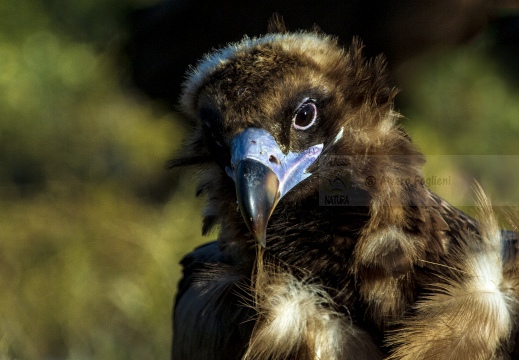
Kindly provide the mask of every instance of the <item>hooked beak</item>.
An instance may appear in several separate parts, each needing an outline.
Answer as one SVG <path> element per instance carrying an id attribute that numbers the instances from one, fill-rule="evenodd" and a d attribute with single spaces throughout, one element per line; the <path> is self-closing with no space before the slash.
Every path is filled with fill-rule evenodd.
<path id="1" fill-rule="evenodd" d="M 273 136 L 265 130 L 256 128 L 249 128 L 240 133 L 232 140 L 231 149 L 231 160 L 232 168 L 226 167 L 227 174 L 235 181 L 238 204 L 245 222 L 251 233 L 261 246 L 266 247 L 266 234 L 268 221 L 277 204 L 282 197 L 296 185 L 311 175 L 306 170 L 319 156 L 323 148 L 323 144 L 315 145 L 298 153 L 289 152 L 285 154 L 281 151 Z"/>

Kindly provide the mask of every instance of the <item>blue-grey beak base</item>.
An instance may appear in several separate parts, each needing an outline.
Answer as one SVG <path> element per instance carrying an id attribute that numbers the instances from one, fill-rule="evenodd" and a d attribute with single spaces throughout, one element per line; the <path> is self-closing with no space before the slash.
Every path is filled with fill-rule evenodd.
<path id="1" fill-rule="evenodd" d="M 231 146 L 231 160 L 232 168 L 226 168 L 227 174 L 236 182 L 236 191 L 240 210 L 249 229 L 258 242 L 265 247 L 266 241 L 266 231 L 268 220 L 279 200 L 296 185 L 311 175 L 306 170 L 318 158 L 322 151 L 322 144 L 312 146 L 298 153 L 289 152 L 284 154 L 272 135 L 265 130 L 256 128 L 249 128 L 237 135 L 233 140 Z"/>

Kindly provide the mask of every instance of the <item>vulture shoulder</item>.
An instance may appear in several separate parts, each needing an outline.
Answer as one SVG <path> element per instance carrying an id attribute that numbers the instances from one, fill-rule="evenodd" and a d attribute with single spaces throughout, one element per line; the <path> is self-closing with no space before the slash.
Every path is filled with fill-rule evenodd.
<path id="1" fill-rule="evenodd" d="M 254 315 L 251 308 L 246 305 L 251 303 L 246 290 L 250 286 L 248 278 L 237 269 L 233 265 L 220 250 L 217 242 L 213 241 L 196 249 L 191 253 L 185 256 L 181 262 L 183 269 L 183 276 L 179 284 L 177 296 L 174 308 L 174 340 L 172 346 L 172 358 L 178 360 L 206 360 L 211 359 L 220 360 L 240 359 L 244 351 L 252 330 Z"/>

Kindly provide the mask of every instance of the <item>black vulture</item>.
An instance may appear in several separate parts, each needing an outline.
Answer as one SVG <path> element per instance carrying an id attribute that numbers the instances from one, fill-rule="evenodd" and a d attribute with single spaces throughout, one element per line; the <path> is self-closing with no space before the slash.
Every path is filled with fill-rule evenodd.
<path id="1" fill-rule="evenodd" d="M 202 233 L 218 229 L 218 239 L 193 251 L 182 260 L 183 275 L 175 303 L 172 354 L 173 360 L 216 359 L 433 359 L 503 359 L 512 355 L 519 305 L 518 237 L 513 231 L 499 230 L 490 202 L 478 188 L 480 213 L 475 220 L 431 192 L 425 185 L 421 169 L 425 160 L 399 123 L 400 116 L 392 106 L 397 91 L 388 77 L 384 57 L 364 58 L 361 41 L 354 39 L 348 49 L 340 46 L 335 38 L 316 32 L 285 32 L 278 22 L 276 31 L 261 37 L 244 39 L 205 56 L 190 72 L 181 97 L 182 108 L 197 124 L 183 148 L 183 153 L 171 161 L 171 166 L 195 166 L 200 179 L 197 194 L 207 197 Z"/>

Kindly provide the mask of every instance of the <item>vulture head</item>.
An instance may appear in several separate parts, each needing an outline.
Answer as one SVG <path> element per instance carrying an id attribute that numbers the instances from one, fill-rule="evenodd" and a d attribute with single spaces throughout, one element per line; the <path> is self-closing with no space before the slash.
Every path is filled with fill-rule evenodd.
<path id="1" fill-rule="evenodd" d="M 400 201 L 397 181 L 378 185 L 375 180 L 396 176 L 412 179 L 419 178 L 422 159 L 404 132 L 397 124 L 398 114 L 393 111 L 392 102 L 397 90 L 390 85 L 382 56 L 367 62 L 362 56 L 362 44 L 355 39 L 348 51 L 340 48 L 334 38 L 309 32 L 268 35 L 262 38 L 246 39 L 207 56 L 191 71 L 185 84 L 181 102 L 183 109 L 197 121 L 197 128 L 187 148 L 186 156 L 173 163 L 197 163 L 207 168 L 199 191 L 207 193 L 209 200 L 204 231 L 219 223 L 224 230 L 238 219 L 229 212 L 234 212 L 236 200 L 244 223 L 254 239 L 264 246 L 269 242 L 269 228 L 280 221 L 269 224 L 269 218 L 286 216 L 286 211 L 297 205 L 304 206 L 306 213 L 321 212 L 327 184 L 337 181 L 347 188 L 346 197 L 340 198 L 352 213 L 366 212 L 372 198 L 378 198 L 378 207 Z M 318 219 L 317 215 L 304 218 L 313 226 Z M 240 225 L 232 231 L 244 230 Z"/>
<path id="2" fill-rule="evenodd" d="M 515 255 L 507 256 L 508 266 L 501 254 L 514 254 L 517 238 L 512 232 L 499 231 L 486 199 L 482 201 L 483 214 L 480 223 L 458 210 L 427 189 L 420 169 L 425 161 L 398 122 L 399 116 L 392 107 L 396 91 L 389 81 L 383 57 L 364 60 L 360 41 L 354 39 L 349 49 L 342 49 L 335 38 L 312 32 L 282 33 L 246 39 L 205 56 L 188 74 L 181 99 L 181 108 L 197 122 L 179 157 L 170 166 L 193 165 L 199 169 L 198 194 L 206 195 L 207 205 L 204 213 L 203 234 L 218 227 L 218 241 L 194 251 L 183 260 L 184 277 L 180 284 L 175 309 L 173 354 L 179 359 L 374 359 L 390 352 L 395 359 L 457 358 L 462 359 L 489 358 L 505 353 L 516 311 L 505 299 L 518 299 L 519 277 L 515 275 Z M 257 276 L 259 253 L 275 270 L 264 279 Z M 466 337 L 467 328 L 479 329 Z M 242 292 L 248 285 L 252 293 Z"/>

